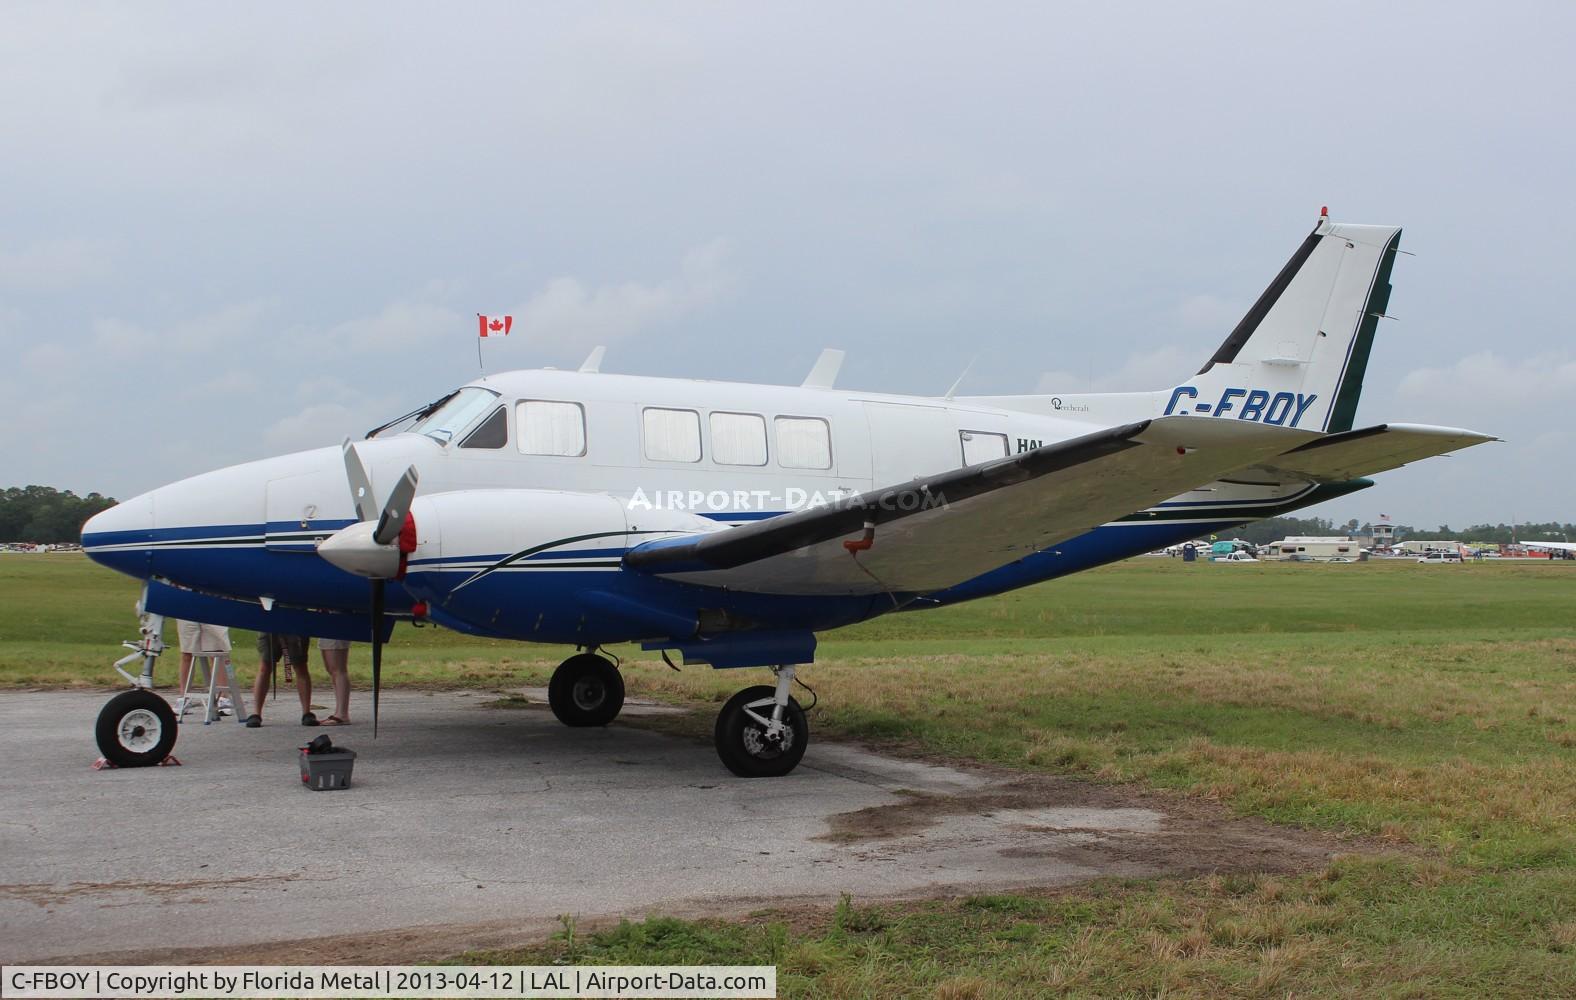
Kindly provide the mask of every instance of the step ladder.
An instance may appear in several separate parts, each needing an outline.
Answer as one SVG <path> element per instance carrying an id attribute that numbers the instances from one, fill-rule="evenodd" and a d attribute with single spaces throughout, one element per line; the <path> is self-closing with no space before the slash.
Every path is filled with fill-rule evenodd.
<path id="1" fill-rule="evenodd" d="M 219 704 L 220 692 L 220 674 L 224 674 L 224 684 L 229 693 L 230 707 L 236 721 L 243 724 L 247 716 L 244 700 L 236 682 L 233 664 L 227 651 L 193 653 L 192 668 L 177 701 L 177 722 L 184 724 L 185 714 L 195 708 L 201 707 L 203 724 L 208 725 L 222 718 Z M 201 688 L 193 690 L 193 680 L 201 670 L 203 678 Z"/>

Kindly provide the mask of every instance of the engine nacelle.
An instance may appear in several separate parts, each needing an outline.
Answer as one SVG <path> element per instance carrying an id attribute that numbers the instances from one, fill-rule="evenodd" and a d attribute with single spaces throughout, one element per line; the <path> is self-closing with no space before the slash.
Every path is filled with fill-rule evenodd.
<path id="1" fill-rule="evenodd" d="M 419 495 L 410 508 L 417 541 L 406 562 L 405 590 L 428 605 L 430 617 L 446 627 L 556 642 L 600 642 L 672 632 L 682 624 L 682 616 L 629 591 L 653 587 L 653 580 L 622 570 L 622 556 L 628 548 L 659 537 L 720 529 L 712 520 L 679 511 L 628 510 L 623 500 L 604 494 L 543 490 L 492 490 Z M 600 613 L 595 634 L 587 630 L 587 610 L 611 605 L 629 608 L 627 615 Z M 609 617 L 620 624 L 608 634 Z"/>

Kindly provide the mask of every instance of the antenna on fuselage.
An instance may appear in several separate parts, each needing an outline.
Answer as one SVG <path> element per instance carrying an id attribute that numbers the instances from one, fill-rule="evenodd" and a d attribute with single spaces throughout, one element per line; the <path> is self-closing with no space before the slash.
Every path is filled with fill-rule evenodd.
<path id="1" fill-rule="evenodd" d="M 832 389 L 837 376 L 845 356 L 845 352 L 838 349 L 827 348 L 822 351 L 813 367 L 801 385 L 806 388 Z"/>
<path id="2" fill-rule="evenodd" d="M 948 400 L 953 399 L 956 393 L 971 370 L 978 357 L 977 353 L 970 360 L 956 380 L 947 391 L 943 397 Z"/>
<path id="3" fill-rule="evenodd" d="M 606 352 L 605 346 L 599 346 L 594 347 L 583 363 L 579 366 L 578 371 L 582 373 L 599 373 L 601 364 Z"/>

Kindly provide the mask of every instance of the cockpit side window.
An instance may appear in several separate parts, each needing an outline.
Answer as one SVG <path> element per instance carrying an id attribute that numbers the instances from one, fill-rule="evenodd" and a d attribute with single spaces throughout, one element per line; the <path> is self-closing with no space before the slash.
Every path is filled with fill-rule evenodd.
<path id="1" fill-rule="evenodd" d="M 446 445 L 484 415 L 497 401 L 498 393 L 481 387 L 469 386 L 459 390 L 441 406 L 413 426 L 410 431 L 428 436 Z"/>
<path id="2" fill-rule="evenodd" d="M 507 409 L 500 405 L 480 424 L 465 437 L 459 447 L 467 449 L 499 449 L 505 447 L 508 439 L 507 420 Z"/>

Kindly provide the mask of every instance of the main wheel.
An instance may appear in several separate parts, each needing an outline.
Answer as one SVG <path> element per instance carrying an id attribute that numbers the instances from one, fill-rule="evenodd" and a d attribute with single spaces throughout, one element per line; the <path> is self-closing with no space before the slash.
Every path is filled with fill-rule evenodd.
<path id="1" fill-rule="evenodd" d="M 95 728 L 96 742 L 104 758 L 118 767 L 139 767 L 156 766 L 168 756 L 176 742 L 178 731 L 175 713 L 167 701 L 154 693 L 141 689 L 123 692 L 111 699 L 100 712 Z"/>
<path id="2" fill-rule="evenodd" d="M 792 771 L 803 757 L 809 738 L 807 718 L 799 704 L 790 697 L 783 715 L 784 728 L 779 739 L 772 737 L 765 726 L 749 713 L 770 720 L 775 703 L 775 688 L 761 684 L 736 693 L 724 706 L 717 717 L 714 734 L 717 755 L 731 772 L 741 777 L 773 777 L 785 775 Z"/>
<path id="3" fill-rule="evenodd" d="M 603 657 L 588 652 L 570 657 L 555 670 L 549 685 L 549 703 L 554 714 L 564 724 L 574 727 L 604 726 L 614 720 L 621 710 L 625 695 L 624 685 L 618 670 Z"/>

